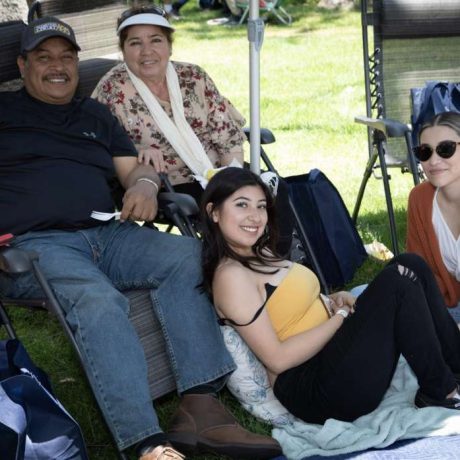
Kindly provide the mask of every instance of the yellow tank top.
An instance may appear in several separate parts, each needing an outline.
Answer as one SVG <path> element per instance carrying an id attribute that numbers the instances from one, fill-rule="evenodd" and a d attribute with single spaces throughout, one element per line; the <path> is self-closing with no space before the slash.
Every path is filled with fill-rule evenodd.
<path id="1" fill-rule="evenodd" d="M 328 314 L 322 302 L 319 297 L 320 289 L 320 285 L 318 279 L 314 273 L 303 265 L 297 264 L 293 264 L 287 274 L 276 288 L 267 301 L 266 306 L 270 319 L 279 339 L 282 341 L 289 337 L 312 328 L 324 322 L 328 319 Z"/>

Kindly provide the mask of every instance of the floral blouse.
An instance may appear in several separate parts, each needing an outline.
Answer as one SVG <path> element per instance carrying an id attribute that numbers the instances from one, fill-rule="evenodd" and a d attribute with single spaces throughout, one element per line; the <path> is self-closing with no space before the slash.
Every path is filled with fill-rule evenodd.
<path id="1" fill-rule="evenodd" d="M 220 94 L 212 80 L 203 69 L 196 65 L 172 61 L 177 74 L 184 104 L 184 111 L 186 119 L 203 145 L 205 151 L 216 168 L 227 165 L 234 159 L 243 164 L 243 143 L 246 138 L 242 129 L 246 121 L 227 99 Z M 133 141 L 138 151 L 144 151 L 152 147 L 161 150 L 166 164 L 169 179 L 173 185 L 191 182 L 194 180 L 190 170 L 181 159 L 156 125 L 147 108 L 128 76 L 124 62 L 109 71 L 100 81 L 91 96 L 107 105 L 123 126 Z M 174 119 L 169 101 L 158 100 L 160 104 L 171 119 Z"/>

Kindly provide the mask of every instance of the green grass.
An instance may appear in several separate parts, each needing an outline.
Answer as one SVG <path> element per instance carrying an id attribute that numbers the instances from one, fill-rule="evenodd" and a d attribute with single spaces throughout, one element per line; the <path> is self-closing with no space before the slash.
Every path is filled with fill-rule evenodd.
<path id="1" fill-rule="evenodd" d="M 265 30 L 265 37 L 261 53 L 261 125 L 271 129 L 278 140 L 266 149 L 281 174 L 288 175 L 306 172 L 313 168 L 319 168 L 335 183 L 351 213 L 368 155 L 365 127 L 353 122 L 354 116 L 365 114 L 360 18 L 356 11 L 345 12 L 318 10 L 313 7 L 297 4 L 286 6 L 294 17 L 293 26 L 285 27 L 270 23 Z M 15 310 L 12 315 L 19 334 L 35 361 L 49 373 L 59 399 L 76 418 L 82 427 L 92 460 L 111 460 L 117 457 L 75 357 L 59 328 L 46 313 L 36 314 Z M 194 62 L 206 69 L 221 90 L 249 120 L 249 51 L 246 28 L 242 27 L 209 27 L 205 22 L 219 13 L 198 11 L 195 2 L 190 2 L 183 8 L 185 19 L 176 23 L 177 30 L 172 59 Z M 381 180 L 370 178 L 359 217 L 358 228 L 365 242 L 376 239 L 390 246 L 386 209 Z M 404 247 L 406 199 L 412 182 L 409 176 L 392 169 L 391 185 L 398 227 L 400 247 Z M 259 432 L 269 432 L 269 428 L 245 413 L 228 393 L 222 392 L 222 398 L 245 426 Z M 164 429 L 178 401 L 173 394 L 156 403 Z M 368 260 L 358 272 L 352 285 L 368 281 L 380 267 L 379 263 Z"/>

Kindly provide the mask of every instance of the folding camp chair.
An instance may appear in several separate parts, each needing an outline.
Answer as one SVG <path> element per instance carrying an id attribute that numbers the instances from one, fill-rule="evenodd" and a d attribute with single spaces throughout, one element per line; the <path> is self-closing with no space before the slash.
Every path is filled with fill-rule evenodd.
<path id="1" fill-rule="evenodd" d="M 262 18 L 269 20 L 268 19 L 273 16 L 276 20 L 285 25 L 292 25 L 292 17 L 281 4 L 283 0 L 259 0 L 259 10 Z M 239 24 L 243 24 L 247 18 L 249 11 L 249 1 L 243 0 L 236 0 L 236 6 L 244 11 L 239 21 Z"/>
<path id="2" fill-rule="evenodd" d="M 460 1 L 453 0 L 361 0 L 361 7 L 365 81 L 366 101 L 366 117 L 356 118 L 357 122 L 367 125 L 369 158 L 357 198 L 352 217 L 356 222 L 367 182 L 376 169 L 380 168 L 386 199 L 393 251 L 396 255 L 399 251 L 387 168 L 396 167 L 412 173 L 415 185 L 419 182 L 420 176 L 418 166 L 412 154 L 411 129 L 408 125 L 411 113 L 410 90 L 415 87 L 421 87 L 429 80 L 441 80 L 460 81 L 460 63 L 457 57 L 460 44 Z"/>

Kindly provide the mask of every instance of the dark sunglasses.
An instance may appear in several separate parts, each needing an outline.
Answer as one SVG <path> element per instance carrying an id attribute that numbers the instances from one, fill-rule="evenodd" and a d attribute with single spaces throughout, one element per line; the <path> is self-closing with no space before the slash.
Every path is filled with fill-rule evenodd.
<path id="1" fill-rule="evenodd" d="M 431 156 L 435 150 L 438 155 L 442 158 L 447 159 L 453 156 L 456 151 L 457 147 L 460 143 L 460 142 L 457 142 L 449 140 L 445 140 L 440 142 L 434 149 L 428 144 L 422 144 L 419 146 L 413 148 L 413 152 L 417 159 L 421 161 L 427 161 Z"/>
<path id="2" fill-rule="evenodd" d="M 120 23 L 125 20 L 133 16 L 141 14 L 156 14 L 165 17 L 167 17 L 167 13 L 160 7 L 153 5 L 151 6 L 134 8 L 125 11 L 121 14 L 119 19 Z"/>

